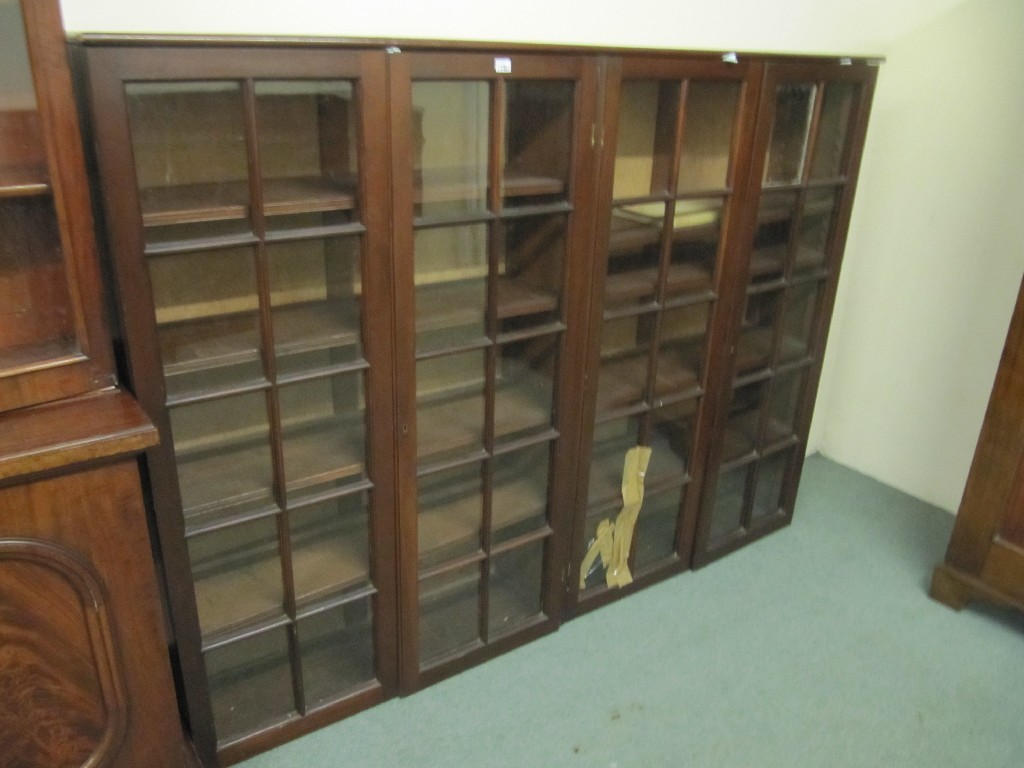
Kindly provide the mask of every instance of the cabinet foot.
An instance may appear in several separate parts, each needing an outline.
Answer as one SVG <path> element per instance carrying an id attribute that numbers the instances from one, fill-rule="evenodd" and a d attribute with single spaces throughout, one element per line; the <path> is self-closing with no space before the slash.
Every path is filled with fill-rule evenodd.
<path id="1" fill-rule="evenodd" d="M 964 608 L 969 602 L 973 592 L 972 588 L 961 579 L 959 575 L 952 571 L 945 565 L 939 565 L 934 570 L 929 593 L 930 597 L 952 609 L 958 611 Z"/>

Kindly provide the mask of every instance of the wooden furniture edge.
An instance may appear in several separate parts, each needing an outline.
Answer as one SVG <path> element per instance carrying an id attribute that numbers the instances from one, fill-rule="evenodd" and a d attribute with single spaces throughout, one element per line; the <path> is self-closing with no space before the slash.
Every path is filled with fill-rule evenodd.
<path id="1" fill-rule="evenodd" d="M 109 389 L 92 394 L 9 412 L 0 416 L 0 483 L 47 471 L 141 452 L 158 442 L 157 431 L 133 397 L 123 390 Z"/>
<path id="2" fill-rule="evenodd" d="M 977 599 L 1002 607 L 1024 611 L 1024 600 L 1013 596 L 991 586 L 984 581 L 950 564 L 944 563 L 937 566 L 934 570 L 929 592 L 930 597 L 952 609 L 958 611 Z"/>

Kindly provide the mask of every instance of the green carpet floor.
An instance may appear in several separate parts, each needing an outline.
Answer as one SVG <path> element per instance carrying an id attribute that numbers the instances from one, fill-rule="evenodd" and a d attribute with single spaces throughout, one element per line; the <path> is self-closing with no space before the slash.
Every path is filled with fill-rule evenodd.
<path id="1" fill-rule="evenodd" d="M 241 764 L 246 768 L 396 767 L 407 768 L 773 768 L 911 767 L 1024 768 L 1024 617 L 979 607 L 956 613 L 930 600 L 926 593 L 932 567 L 944 556 L 952 516 L 817 456 L 807 462 L 793 526 L 699 571 L 685 574 L 567 624 L 556 633 L 407 698 L 396 699 Z"/>

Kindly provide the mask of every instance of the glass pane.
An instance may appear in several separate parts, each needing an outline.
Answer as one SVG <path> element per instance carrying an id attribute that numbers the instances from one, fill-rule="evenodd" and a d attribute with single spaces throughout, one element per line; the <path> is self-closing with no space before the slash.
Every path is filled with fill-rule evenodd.
<path id="1" fill-rule="evenodd" d="M 680 200 L 675 202 L 674 231 L 670 265 L 666 280 L 665 292 L 666 296 L 706 292 L 711 289 L 714 273 L 720 235 L 720 227 L 723 202 L 721 198 L 700 200 Z"/>
<path id="2" fill-rule="evenodd" d="M 420 459 L 440 460 L 446 457 L 466 455 L 482 448 L 484 419 L 484 378 L 486 367 L 486 352 L 477 350 L 421 360 L 416 365 L 417 413 L 417 433 L 418 455 Z"/>
<path id="3" fill-rule="evenodd" d="M 294 697 L 286 629 L 279 628 L 207 652 L 205 656 L 217 740 L 228 740 L 284 720 L 295 714 Z"/>
<path id="4" fill-rule="evenodd" d="M 277 530 L 278 518 L 274 516 L 221 529 L 188 539 L 188 543 L 200 628 L 204 636 L 283 615 L 283 589 Z"/>
<path id="5" fill-rule="evenodd" d="M 249 212 L 248 159 L 242 90 L 238 82 L 130 83 L 126 89 L 133 153 L 142 206 L 143 222 L 147 228 L 201 223 L 218 224 L 212 232 L 220 235 L 249 232 Z M 152 243 L 167 239 L 168 234 L 147 233 L 147 241 Z M 202 228 L 194 234 L 208 234 Z"/>
<path id="6" fill-rule="evenodd" d="M 771 360 L 775 324 L 778 317 L 781 303 L 781 291 L 776 291 L 748 294 L 743 317 L 740 336 L 737 346 L 735 362 L 735 376 L 742 376 L 767 366 Z"/>
<path id="7" fill-rule="evenodd" d="M 347 223 L 357 216 L 358 122 L 352 84 L 348 82 L 288 81 L 262 81 L 255 84 L 260 163 L 263 180 L 263 206 L 269 229 L 284 229 Z"/>
<path id="8" fill-rule="evenodd" d="M 507 84 L 507 118 L 502 192 L 505 206 L 516 206 L 564 200 L 568 198 L 571 157 L 574 93 L 573 82 L 510 80 Z"/>
<path id="9" fill-rule="evenodd" d="M 758 211 L 758 227 L 756 233 L 750 267 L 750 279 L 752 283 L 770 282 L 782 278 L 789 250 L 793 220 L 795 216 L 798 197 L 796 192 L 767 192 L 762 195 Z"/>
<path id="10" fill-rule="evenodd" d="M 634 563 L 634 572 L 638 571 L 674 556 L 677 525 L 681 502 L 681 489 L 675 488 L 668 491 L 654 494 L 646 494 L 638 517 L 633 541 Z"/>
<path id="11" fill-rule="evenodd" d="M 48 194 L 29 197 L 5 198 L 3 162 L 7 159 L 0 154 L 0 369 L 20 367 L 76 353 L 78 349 L 71 303 L 53 201 Z M 12 113 L 0 111 L 0 153 L 6 150 L 3 123 Z"/>
<path id="12" fill-rule="evenodd" d="M 286 489 L 289 502 L 298 497 L 357 482 L 366 477 L 365 456 L 365 398 L 362 372 L 310 380 L 278 388 L 278 392 L 283 441 Z"/>
<path id="13" fill-rule="evenodd" d="M 547 508 L 550 455 L 551 443 L 545 442 L 521 450 L 496 455 L 492 461 L 491 544 L 495 545 L 520 535 L 540 530 L 547 524 Z"/>
<path id="14" fill-rule="evenodd" d="M 511 632 L 523 624 L 541 616 L 541 596 L 544 556 L 544 541 L 537 541 L 494 556 L 491 560 L 488 629 L 491 637 Z"/>
<path id="15" fill-rule="evenodd" d="M 414 159 L 414 187 L 416 191 L 417 215 L 432 218 L 478 213 L 487 210 L 490 85 L 486 82 L 433 82 L 425 81 L 412 84 Z"/>
<path id="16" fill-rule="evenodd" d="M 644 304 L 653 300 L 657 289 L 662 237 L 666 208 L 665 204 L 660 202 L 620 206 L 613 208 L 610 226 L 608 271 L 605 300 L 606 307 L 626 304 Z"/>
<path id="17" fill-rule="evenodd" d="M 598 412 L 612 411 L 632 406 L 644 401 L 647 392 L 649 356 L 656 319 L 655 312 L 606 319 L 602 327 L 600 368 L 598 374 L 596 402 Z"/>
<path id="18" fill-rule="evenodd" d="M 712 511 L 710 538 L 711 542 L 741 530 L 748 475 L 752 465 L 748 464 L 718 474 Z"/>
<path id="19" fill-rule="evenodd" d="M 604 512 L 586 518 L 584 530 L 584 554 L 588 553 L 596 540 L 598 529 L 602 522 L 613 521 L 618 509 L 611 509 Z M 588 590 L 601 587 L 606 585 L 606 579 L 607 569 L 600 556 L 596 556 L 586 572 L 581 574 L 584 585 L 584 590 Z M 574 579 L 577 574 L 573 574 Z"/>
<path id="20" fill-rule="evenodd" d="M 622 199 L 662 194 L 668 190 L 680 89 L 679 82 L 644 80 L 634 80 L 622 82 L 613 188 L 613 198 Z"/>
<path id="21" fill-rule="evenodd" d="M 734 388 L 731 399 L 723 437 L 724 443 L 722 461 L 726 462 L 734 460 L 753 452 L 758 443 L 758 437 L 761 419 L 767 397 L 767 384 L 761 381 Z"/>
<path id="22" fill-rule="evenodd" d="M 808 136 L 816 86 L 810 83 L 791 83 L 777 86 L 775 98 L 775 116 L 765 170 L 765 183 L 770 184 L 785 184 L 798 183 L 802 180 Z"/>
<path id="23" fill-rule="evenodd" d="M 474 564 L 420 582 L 420 656 L 421 666 L 425 666 L 441 657 L 459 652 L 479 643 L 479 615 L 480 565 Z"/>
<path id="24" fill-rule="evenodd" d="M 687 90 L 683 142 L 677 188 L 679 192 L 723 189 L 727 187 L 732 140 L 741 83 L 728 81 L 690 81 Z"/>
<path id="25" fill-rule="evenodd" d="M 811 354 L 816 330 L 815 320 L 820 283 L 812 282 L 790 287 L 787 292 L 785 309 L 783 313 L 779 355 L 780 361 L 800 359 Z"/>
<path id="26" fill-rule="evenodd" d="M 261 391 L 172 408 L 170 414 L 178 476 L 184 514 L 188 517 L 214 514 L 257 503 L 272 503 L 273 467 L 269 443 L 270 437 L 265 395 Z"/>
<path id="27" fill-rule="evenodd" d="M 765 517 L 774 514 L 780 510 L 782 488 L 789 462 L 793 455 L 793 451 L 783 451 L 762 459 L 758 464 L 758 468 L 752 508 L 752 518 Z"/>
<path id="28" fill-rule="evenodd" d="M 825 85 L 822 109 L 820 115 L 817 141 L 811 171 L 811 178 L 825 178 L 839 176 L 842 172 L 844 164 L 849 131 L 853 115 L 853 111 L 860 86 L 856 84 L 835 82 Z"/>
<path id="29" fill-rule="evenodd" d="M 305 372 L 355 362 L 362 358 L 360 320 L 361 302 L 360 239 L 350 238 L 317 239 L 267 245 L 274 342 L 279 376 Z"/>
<path id="30" fill-rule="evenodd" d="M 678 481 L 687 475 L 692 451 L 697 411 L 699 399 L 683 400 L 670 406 L 657 409 L 652 412 L 652 426 L 649 444 L 652 450 L 644 484 L 651 488 L 670 479 Z"/>
<path id="31" fill-rule="evenodd" d="M 704 355 L 704 345 L 710 305 L 705 302 L 663 310 L 661 321 L 661 340 L 658 356 L 655 395 L 661 397 L 687 392 L 699 386 Z"/>
<path id="32" fill-rule="evenodd" d="M 827 189 L 809 190 L 806 194 L 798 241 L 794 261 L 794 271 L 822 268 L 825 264 L 839 190 Z"/>
<path id="33" fill-rule="evenodd" d="M 447 470 L 419 476 L 417 484 L 419 506 L 418 533 L 419 568 L 424 569 L 480 550 L 483 513 L 483 466 L 479 461 Z"/>
<path id="34" fill-rule="evenodd" d="M 777 442 L 791 438 L 795 434 L 797 410 L 799 406 L 804 384 L 806 377 L 802 371 L 777 375 L 772 383 L 771 404 L 764 442 L 765 447 Z"/>
<path id="35" fill-rule="evenodd" d="M 494 417 L 494 433 L 496 441 L 520 438 L 528 434 L 550 429 L 554 405 L 554 379 L 561 336 L 557 333 L 501 345 L 498 349 L 495 376 Z"/>
<path id="36" fill-rule="evenodd" d="M 488 265 L 486 224 L 466 226 L 420 229 L 415 236 L 416 327 L 418 351 L 436 350 L 477 341 L 485 336 L 485 321 Z"/>
<path id="37" fill-rule="evenodd" d="M 300 606 L 337 595 L 349 590 L 365 587 L 370 582 L 369 561 L 368 494 L 362 492 L 291 510 L 288 515 L 292 560 L 292 571 L 296 599 Z"/>
<path id="38" fill-rule="evenodd" d="M 606 422 L 595 426 L 593 438 L 593 447 L 589 477 L 588 507 L 622 505 L 621 486 L 626 452 L 640 443 L 640 418 L 632 417 Z"/>
<path id="39" fill-rule="evenodd" d="M 363 599 L 298 621 L 297 630 L 302 666 L 303 685 L 306 707 L 315 707 L 340 697 L 357 687 L 375 679 L 373 640 L 373 613 L 371 600 Z"/>
<path id="40" fill-rule="evenodd" d="M 157 331 L 168 397 L 220 390 L 263 379 L 259 322 L 259 300 L 253 251 L 247 247 L 150 258 L 148 262 L 157 326 Z"/>
<path id="41" fill-rule="evenodd" d="M 498 301 L 496 313 L 503 332 L 558 320 L 564 275 L 567 219 L 564 215 L 515 219 L 504 223 L 504 260 L 498 282 Z"/>

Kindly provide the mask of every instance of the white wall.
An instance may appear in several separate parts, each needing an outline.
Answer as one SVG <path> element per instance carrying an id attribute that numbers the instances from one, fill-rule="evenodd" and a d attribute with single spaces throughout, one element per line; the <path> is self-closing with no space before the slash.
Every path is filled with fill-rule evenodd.
<path id="1" fill-rule="evenodd" d="M 1021 0 L 623 0 L 520 0 L 500 4 L 459 0 L 392 0 L 260 2 L 256 0 L 61 0 L 68 32 L 186 33 L 462 39 L 725 50 L 881 54 L 889 59 L 882 69 L 819 402 L 809 447 L 949 510 L 957 507 L 1024 261 L 1023 141 L 1016 134 L 1023 124 L 1024 4 Z"/>
<path id="2" fill-rule="evenodd" d="M 960 500 L 1024 266 L 1024 4 L 1021 0 L 970 0 L 891 43 L 879 83 L 852 224 L 813 435 L 824 454 L 948 510 L 956 510 Z"/>

